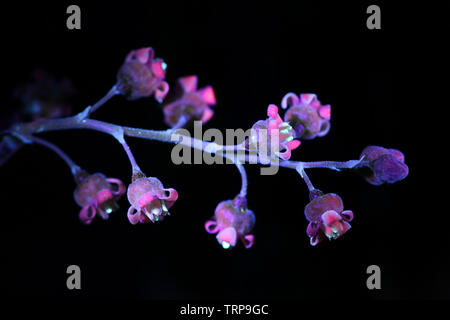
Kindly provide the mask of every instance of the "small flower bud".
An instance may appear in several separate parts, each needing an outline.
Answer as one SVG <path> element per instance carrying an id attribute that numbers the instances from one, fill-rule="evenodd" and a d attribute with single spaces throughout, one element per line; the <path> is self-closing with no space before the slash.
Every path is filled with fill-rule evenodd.
<path id="1" fill-rule="evenodd" d="M 380 185 L 384 183 L 393 183 L 405 179 L 409 172 L 409 168 L 404 162 L 404 154 L 395 149 L 388 149 L 377 146 L 368 146 L 363 151 L 361 155 L 363 159 L 362 165 L 358 167 L 359 174 L 362 174 L 369 183 L 375 185 Z"/>

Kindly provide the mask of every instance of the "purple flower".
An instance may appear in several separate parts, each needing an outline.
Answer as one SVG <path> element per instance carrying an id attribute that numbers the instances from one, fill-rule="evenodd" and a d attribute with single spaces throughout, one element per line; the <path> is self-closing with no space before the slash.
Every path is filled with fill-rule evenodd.
<path id="1" fill-rule="evenodd" d="M 102 173 L 97 173 L 90 175 L 84 172 L 76 177 L 79 182 L 74 194 L 75 201 L 82 207 L 79 217 L 83 223 L 90 224 L 98 212 L 98 214 L 104 219 L 109 219 L 109 214 L 118 209 L 118 206 L 116 202 L 125 192 L 125 188 L 123 184 L 119 179 L 111 178 L 106 178 Z"/>
<path id="2" fill-rule="evenodd" d="M 309 223 L 307 229 L 307 234 L 310 238 L 310 244 L 314 246 L 327 237 L 329 240 L 338 238 L 348 231 L 352 226 L 348 223 L 353 220 L 353 212 L 349 210 L 343 210 L 343 203 L 340 197 L 336 194 L 330 193 L 331 194 L 319 195 L 312 200 L 305 208 L 305 215 Z"/>
<path id="3" fill-rule="evenodd" d="M 380 185 L 384 183 L 393 183 L 405 179 L 409 172 L 409 168 L 404 162 L 404 157 L 403 153 L 395 149 L 388 149 L 377 146 L 368 146 L 363 151 L 361 155 L 363 159 L 362 165 L 358 167 L 360 172 L 370 184 L 376 185 Z"/>
<path id="4" fill-rule="evenodd" d="M 246 248 L 250 248 L 254 243 L 254 237 L 251 233 L 255 223 L 255 217 L 253 212 L 247 208 L 246 199 L 239 195 L 232 200 L 228 200 L 220 202 L 217 207 L 213 219 L 205 222 L 205 228 L 207 232 L 213 234 L 217 233 L 216 239 L 223 248 L 227 249 L 236 245 L 238 237 L 241 240 Z"/>

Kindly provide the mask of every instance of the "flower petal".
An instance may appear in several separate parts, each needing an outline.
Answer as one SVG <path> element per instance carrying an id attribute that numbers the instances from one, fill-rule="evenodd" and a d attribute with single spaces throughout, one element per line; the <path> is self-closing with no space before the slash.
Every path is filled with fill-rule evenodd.
<path id="1" fill-rule="evenodd" d="M 217 233 L 220 229 L 215 221 L 211 220 L 210 220 L 206 222 L 204 226 L 205 226 L 205 229 L 208 233 L 213 234 Z"/>
<path id="2" fill-rule="evenodd" d="M 155 91 L 154 95 L 156 100 L 160 103 L 161 103 L 167 94 L 169 90 L 169 86 L 167 82 L 163 81 L 161 81 L 161 82 L 155 90 Z"/>
<path id="3" fill-rule="evenodd" d="M 288 93 L 282 98 L 281 105 L 282 109 L 286 109 L 292 106 L 297 105 L 299 104 L 299 100 L 298 96 L 294 93 Z"/>
<path id="4" fill-rule="evenodd" d="M 342 219 L 341 217 L 336 211 L 332 210 L 327 210 L 329 211 L 324 212 L 321 217 L 323 223 L 327 226 L 331 226 L 336 223 L 340 221 Z"/>
<path id="5" fill-rule="evenodd" d="M 94 206 L 92 205 L 86 205 L 88 206 L 84 206 L 80 212 L 79 217 L 81 221 L 85 224 L 90 224 L 94 218 L 96 214 L 96 210 Z"/>
<path id="6" fill-rule="evenodd" d="M 226 250 L 226 246 L 230 246 L 234 247 L 236 245 L 237 237 L 237 233 L 234 227 L 229 227 L 225 229 L 219 232 L 219 233 L 216 237 L 220 245 L 221 244 Z"/>
<path id="7" fill-rule="evenodd" d="M 354 216 L 352 211 L 350 210 L 346 210 L 342 212 L 341 215 L 344 220 L 350 222 L 353 220 Z"/>
<path id="8" fill-rule="evenodd" d="M 178 198 L 178 194 L 176 190 L 172 188 L 165 188 L 167 189 L 163 189 L 164 193 L 164 195 L 159 197 L 160 199 L 165 200 L 172 201 L 176 201 Z"/>
<path id="9" fill-rule="evenodd" d="M 250 248 L 253 246 L 254 242 L 254 236 L 250 234 L 243 236 L 242 239 L 242 240 L 244 244 L 245 248 L 249 249 Z"/>
<path id="10" fill-rule="evenodd" d="M 141 216 L 141 212 L 136 210 L 133 206 L 130 206 L 129 210 L 128 208 L 127 216 L 131 224 L 135 225 L 136 224 L 139 222 Z M 134 212 L 135 211 L 137 212 Z"/>
<path id="11" fill-rule="evenodd" d="M 180 85 L 184 92 L 192 92 L 196 91 L 197 87 L 198 78 L 194 75 L 190 76 L 188 76 L 180 78 L 178 80 L 179 85 Z"/>
<path id="12" fill-rule="evenodd" d="M 207 86 L 197 91 L 197 93 L 202 99 L 206 104 L 211 105 L 215 105 L 216 103 L 216 99 L 214 91 L 212 87 L 213 86 Z"/>
<path id="13" fill-rule="evenodd" d="M 106 180 L 111 184 L 112 184 L 117 186 L 117 190 L 111 190 L 112 194 L 117 197 L 119 197 L 122 195 L 126 192 L 126 188 L 122 181 L 120 179 L 112 178 L 107 178 Z"/>

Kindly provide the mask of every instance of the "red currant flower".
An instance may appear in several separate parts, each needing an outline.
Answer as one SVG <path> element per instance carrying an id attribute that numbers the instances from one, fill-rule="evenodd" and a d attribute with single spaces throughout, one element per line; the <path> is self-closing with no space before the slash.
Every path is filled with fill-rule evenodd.
<path id="1" fill-rule="evenodd" d="M 169 215 L 168 209 L 170 209 L 178 198 L 178 194 L 176 190 L 172 188 L 165 189 L 161 182 L 157 178 L 144 176 L 135 180 L 129 185 L 127 193 L 128 199 L 131 205 L 128 211 L 127 215 L 130 222 L 132 224 L 153 222 L 161 220 L 164 216 Z"/>
<path id="2" fill-rule="evenodd" d="M 185 123 L 190 120 L 199 120 L 205 123 L 210 120 L 214 113 L 210 107 L 217 104 L 214 91 L 210 85 L 197 90 L 197 84 L 198 80 L 197 76 L 193 75 L 180 78 L 178 78 L 175 96 L 170 99 L 163 107 L 166 123 L 172 128 Z"/>
<path id="3" fill-rule="evenodd" d="M 208 233 L 217 234 L 216 238 L 219 243 L 225 249 L 235 246 L 238 238 L 241 240 L 246 248 L 250 248 L 254 243 L 254 237 L 251 233 L 255 223 L 255 217 L 253 212 L 247 208 L 246 199 L 239 195 L 232 200 L 228 200 L 220 202 L 217 207 L 213 218 L 205 223 L 205 228 Z"/>
<path id="4" fill-rule="evenodd" d="M 393 183 L 405 179 L 409 172 L 409 167 L 404 163 L 405 157 L 401 151 L 394 149 L 388 149 L 377 146 L 368 146 L 363 151 L 361 155 L 363 161 L 359 167 L 359 171 L 371 185 L 380 185 L 384 183 Z"/>
<path id="5" fill-rule="evenodd" d="M 154 50 L 150 47 L 149 47 L 131 51 L 127 56 L 124 63 L 119 70 L 117 77 L 118 82 L 117 87 L 119 92 L 127 96 L 129 100 L 134 100 L 142 97 L 146 97 L 154 94 L 155 98 L 158 102 L 163 102 L 162 101 L 169 91 L 169 87 L 168 83 L 164 81 L 167 65 L 162 59 L 154 58 Z"/>
<path id="6" fill-rule="evenodd" d="M 90 224 L 96 215 L 97 213 L 104 219 L 108 219 L 110 213 L 117 210 L 118 206 L 116 202 L 125 192 L 125 186 L 119 179 L 111 178 L 106 178 L 102 173 L 97 173 L 90 175 L 84 172 L 83 174 L 78 176 L 78 185 L 74 193 L 75 202 L 83 208 L 80 212 L 79 217 L 83 223 Z"/>
<path id="7" fill-rule="evenodd" d="M 353 220 L 353 212 L 349 210 L 343 210 L 343 203 L 340 197 L 336 194 L 330 193 L 331 194 L 319 195 L 312 200 L 305 208 L 305 215 L 309 223 L 307 230 L 307 234 L 310 238 L 310 243 L 313 247 L 316 245 L 326 237 L 330 240 L 339 238 L 351 228 L 349 222 Z"/>
<path id="8" fill-rule="evenodd" d="M 318 136 L 319 137 L 326 135 L 329 131 L 330 127 L 331 109 L 331 105 L 322 105 L 315 94 L 300 94 L 300 98 L 293 93 L 288 93 L 283 98 L 281 103 L 282 109 L 288 109 L 285 114 L 284 119 L 285 121 L 289 121 L 294 128 L 296 134 L 296 138 L 313 139 Z"/>
<path id="9" fill-rule="evenodd" d="M 251 135 L 247 143 L 247 147 L 251 149 L 255 149 L 260 152 L 264 150 L 269 153 L 269 156 L 273 151 L 276 155 L 284 160 L 288 160 L 291 156 L 291 151 L 299 147 L 301 142 L 298 140 L 294 140 L 295 134 L 293 127 L 288 122 L 284 122 L 278 113 L 278 107 L 273 104 L 268 106 L 267 114 L 268 118 L 265 120 L 260 120 L 253 125 Z M 275 151 L 271 149 L 273 148 L 271 141 L 278 141 Z"/>

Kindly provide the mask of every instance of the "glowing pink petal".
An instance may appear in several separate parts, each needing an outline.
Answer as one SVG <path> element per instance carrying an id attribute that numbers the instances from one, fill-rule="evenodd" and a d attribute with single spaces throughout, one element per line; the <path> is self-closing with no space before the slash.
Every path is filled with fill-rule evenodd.
<path id="1" fill-rule="evenodd" d="M 326 106 L 322 106 L 319 110 L 319 113 L 321 117 L 325 119 L 330 120 L 331 116 L 331 106 L 329 105 L 324 105 Z"/>
<path id="2" fill-rule="evenodd" d="M 322 239 L 322 237 L 318 233 L 314 235 L 315 236 L 310 237 L 310 245 L 312 246 L 316 246 Z"/>
<path id="3" fill-rule="evenodd" d="M 278 153 L 278 156 L 284 160 L 289 160 L 291 156 L 291 150 L 289 149 L 285 149 L 287 150 L 281 153 Z"/>
<path id="4" fill-rule="evenodd" d="M 79 215 L 80 220 L 85 224 L 90 224 L 94 218 L 96 214 L 96 210 L 94 206 L 93 205 L 89 205 L 84 207 L 83 207 Z"/>
<path id="5" fill-rule="evenodd" d="M 292 140 L 290 141 L 286 144 L 286 145 L 288 149 L 293 150 L 294 150 L 299 147 L 301 143 L 300 140 Z"/>
<path id="6" fill-rule="evenodd" d="M 191 76 L 187 76 L 179 79 L 178 81 L 182 88 L 184 92 L 194 92 L 197 88 L 197 84 L 198 80 L 197 76 L 193 75 Z"/>
<path id="7" fill-rule="evenodd" d="M 167 82 L 163 81 L 162 81 L 156 89 L 154 94 L 157 101 L 161 103 L 167 94 L 169 90 L 169 86 Z"/>
<path id="8" fill-rule="evenodd" d="M 164 64 L 163 60 L 157 60 L 152 63 L 151 68 L 156 77 L 163 78 L 165 77 L 165 71 L 163 65 Z"/>
<path id="9" fill-rule="evenodd" d="M 307 227 L 307 228 L 306 232 L 309 237 L 312 237 L 318 233 L 320 228 L 319 227 L 319 223 L 315 222 L 310 222 Z"/>
<path id="10" fill-rule="evenodd" d="M 221 246 L 224 241 L 231 245 L 233 248 L 236 244 L 237 238 L 237 234 L 235 228 L 231 227 L 229 227 L 219 232 L 219 233 L 216 237 Z"/>
<path id="11" fill-rule="evenodd" d="M 111 184 L 115 185 L 117 186 L 117 190 L 113 190 L 111 191 L 113 195 L 118 196 L 120 196 L 126 192 L 126 188 L 122 181 L 120 179 L 112 178 L 107 178 L 106 180 Z"/>
<path id="12" fill-rule="evenodd" d="M 243 237 L 243 242 L 246 249 L 247 247 L 247 249 L 252 247 L 254 243 L 254 236 L 250 234 L 248 235 L 247 235 Z"/>
<path id="13" fill-rule="evenodd" d="M 216 103 L 216 99 L 214 91 L 212 87 L 213 86 L 207 86 L 197 91 L 197 93 L 202 99 L 206 104 L 211 105 L 215 105 Z"/>
<path id="14" fill-rule="evenodd" d="M 163 189 L 163 190 L 165 194 L 164 196 L 158 197 L 161 199 L 171 201 L 176 201 L 178 197 L 178 194 L 176 190 L 172 188 L 166 188 L 168 189 Z"/>
<path id="15" fill-rule="evenodd" d="M 341 215 L 345 221 L 351 222 L 353 220 L 354 216 L 352 211 L 350 210 L 346 210 L 342 212 Z"/>
<path id="16" fill-rule="evenodd" d="M 315 100 L 316 96 L 315 94 L 301 94 L 300 97 L 301 102 L 306 105 L 309 105 L 313 100 L 314 98 Z"/>
<path id="17" fill-rule="evenodd" d="M 282 121 L 282 120 L 278 113 L 278 107 L 276 105 L 272 104 L 271 103 L 268 107 L 267 112 L 268 117 L 272 118 L 272 119 L 276 120 L 281 123 Z"/>
<path id="18" fill-rule="evenodd" d="M 284 109 L 288 108 L 294 105 L 298 105 L 299 103 L 299 99 L 297 95 L 293 93 L 287 93 L 283 98 L 281 103 L 281 107 Z"/>
<path id="19" fill-rule="evenodd" d="M 204 111 L 201 119 L 202 123 L 206 123 L 208 121 L 213 117 L 214 113 L 208 106 Z"/>
<path id="20" fill-rule="evenodd" d="M 138 203 L 139 203 L 139 207 L 142 208 L 146 206 L 146 205 L 151 203 L 154 200 L 158 198 L 154 197 L 151 193 L 146 193 L 140 197 Z"/>
<path id="21" fill-rule="evenodd" d="M 336 211 L 332 210 L 327 210 L 329 211 L 324 212 L 321 217 L 323 222 L 325 225 L 330 226 L 337 222 L 341 221 L 341 217 Z"/>
<path id="22" fill-rule="evenodd" d="M 130 206 L 129 210 L 128 208 L 127 216 L 131 224 L 135 225 L 136 224 L 140 221 L 141 213 L 141 212 L 136 210 L 133 206 Z"/>
<path id="23" fill-rule="evenodd" d="M 97 194 L 97 204 L 101 204 L 108 200 L 112 199 L 114 197 L 109 189 L 102 189 L 104 190 L 100 190 Z"/>
<path id="24" fill-rule="evenodd" d="M 205 223 L 205 228 L 208 233 L 213 234 L 217 233 L 220 229 L 215 221 L 210 220 Z"/>

